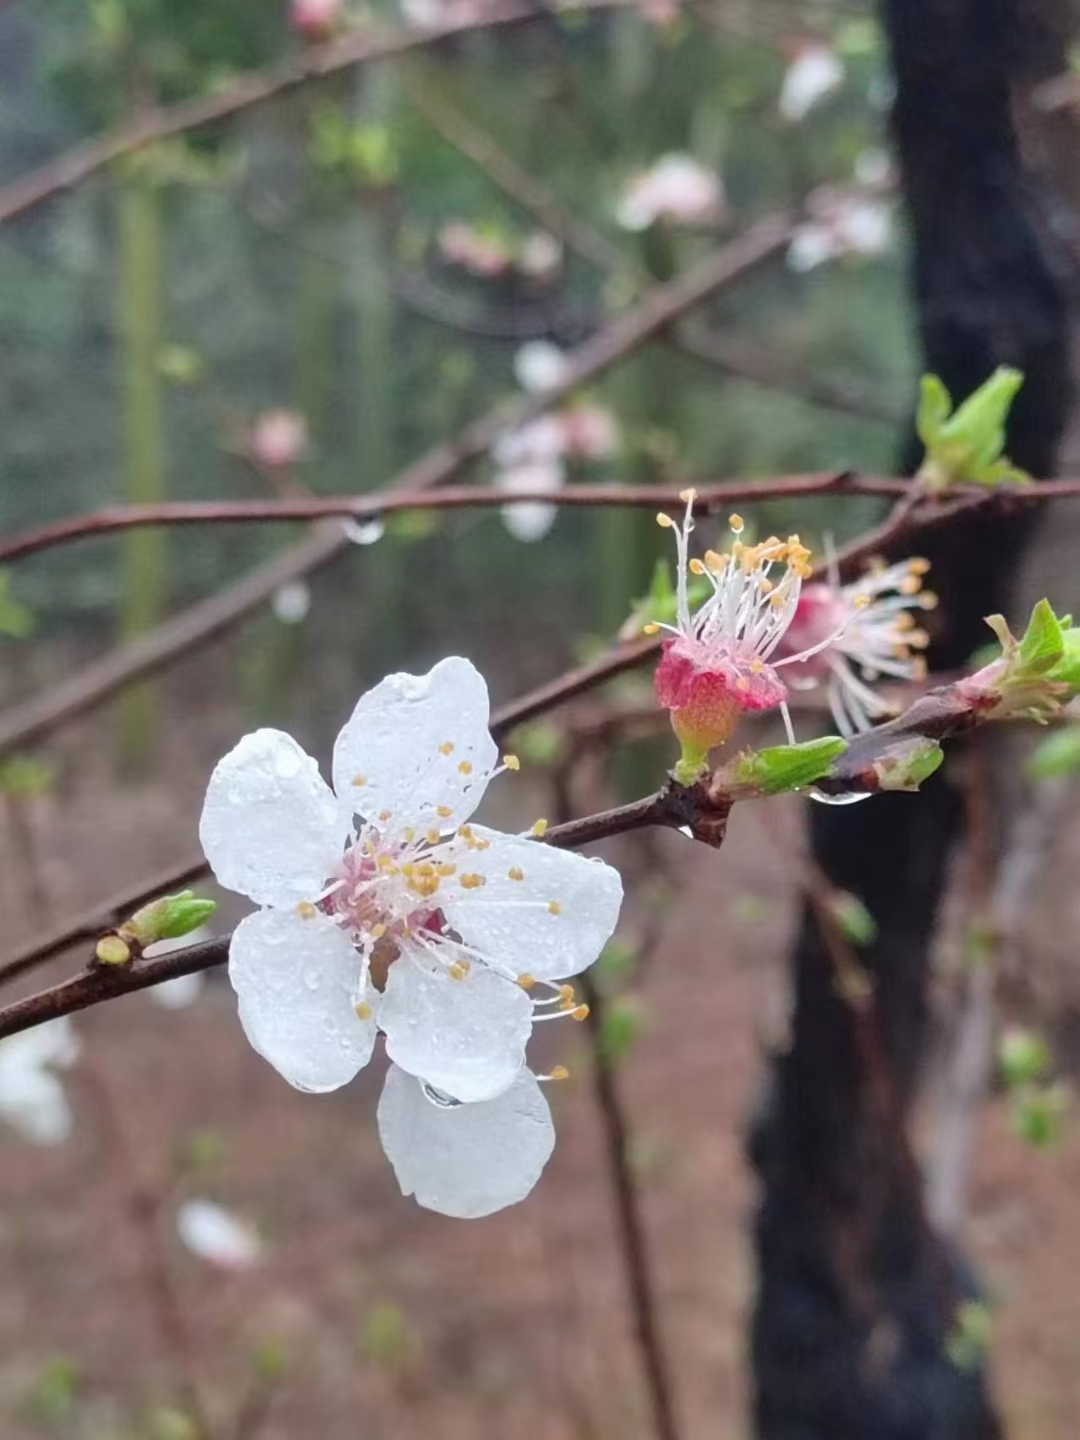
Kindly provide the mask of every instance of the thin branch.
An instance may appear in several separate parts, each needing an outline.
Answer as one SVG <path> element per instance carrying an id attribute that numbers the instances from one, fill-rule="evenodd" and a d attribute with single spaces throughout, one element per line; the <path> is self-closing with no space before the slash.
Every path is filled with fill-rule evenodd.
<path id="1" fill-rule="evenodd" d="M 655 287 L 635 308 L 571 353 L 563 381 L 539 395 L 522 397 L 495 408 L 463 430 L 455 439 L 437 446 L 407 468 L 381 494 L 416 491 L 446 485 L 486 452 L 501 434 L 539 416 L 636 350 L 708 295 L 752 273 L 783 248 L 790 233 L 790 222 L 783 215 L 772 215 L 674 281 Z M 238 623 L 266 602 L 283 585 L 328 563 L 350 544 L 340 524 L 328 521 L 326 527 L 253 570 L 244 579 L 194 606 L 137 641 L 97 661 L 52 690 L 8 711 L 0 721 L 0 757 L 36 740 L 70 718 L 90 710 L 132 682 L 153 673 Z"/>
<path id="2" fill-rule="evenodd" d="M 492 717 L 492 728 L 497 737 L 503 737 L 516 726 L 558 707 L 571 699 L 647 662 L 659 653 L 661 640 L 656 637 L 619 644 L 595 660 L 576 668 L 499 708 Z M 836 558 L 842 576 L 853 573 L 859 564 L 889 546 L 916 535 L 924 528 L 914 513 L 922 497 L 916 487 L 909 487 L 908 493 L 899 500 L 882 523 L 841 550 Z M 945 519 L 952 519 L 957 512 L 955 507 L 941 506 Z M 824 575 L 826 567 L 817 566 L 815 576 Z"/>
<path id="3" fill-rule="evenodd" d="M 95 941 L 105 932 L 120 924 L 142 906 L 158 896 L 183 887 L 207 874 L 210 867 L 200 854 L 160 874 L 151 882 L 142 882 L 138 887 L 124 891 L 86 912 L 74 921 L 67 921 L 7 961 L 0 964 L 0 985 L 57 957 L 78 943 Z"/>
<path id="4" fill-rule="evenodd" d="M 155 504 L 113 506 L 55 521 L 0 540 L 0 564 L 10 563 L 61 544 L 137 528 L 168 526 L 281 523 L 337 517 L 365 520 L 405 511 L 500 507 L 541 502 L 567 508 L 643 508 L 682 512 L 685 487 L 612 483 L 576 485 L 556 492 L 540 489 L 506 492 L 476 485 L 375 495 L 293 496 L 271 499 L 163 502 Z M 896 496 L 911 492 L 910 483 L 900 479 L 855 476 L 833 471 L 748 482 L 728 482 L 698 487 L 694 513 L 704 516 L 729 503 L 846 495 Z"/>
<path id="5" fill-rule="evenodd" d="M 972 731 L 991 718 L 992 704 L 962 681 L 927 691 L 899 718 L 852 738 L 825 776 L 815 782 L 815 788 L 829 795 L 878 794 L 890 789 L 890 768 L 903 759 L 912 739 L 941 741 Z M 717 849 L 724 843 L 730 809 L 736 801 L 763 798 L 758 788 L 733 779 L 730 767 L 723 767 L 688 787 L 669 779 L 664 788 L 635 802 L 549 829 L 544 842 L 564 848 L 574 848 L 651 825 L 687 830 L 692 837 Z M 47 1021 L 176 978 L 220 965 L 227 959 L 229 939 L 224 937 L 149 960 L 138 960 L 123 966 L 95 966 L 72 979 L 0 1009 L 0 1039 Z"/>
<path id="6" fill-rule="evenodd" d="M 476 31 L 508 27 L 544 18 L 552 13 L 611 10 L 633 5 L 636 0 L 548 0 L 541 6 L 530 0 L 505 0 L 490 10 L 431 27 L 402 29 L 381 36 L 365 31 L 306 48 L 274 68 L 242 74 L 227 87 L 212 94 L 196 96 L 171 106 L 150 108 L 114 130 L 87 141 L 0 189 L 0 224 L 31 211 L 55 197 L 69 191 L 114 162 L 164 140 L 205 129 L 245 111 L 287 95 L 300 87 L 362 64 L 432 47 L 447 39 Z"/>

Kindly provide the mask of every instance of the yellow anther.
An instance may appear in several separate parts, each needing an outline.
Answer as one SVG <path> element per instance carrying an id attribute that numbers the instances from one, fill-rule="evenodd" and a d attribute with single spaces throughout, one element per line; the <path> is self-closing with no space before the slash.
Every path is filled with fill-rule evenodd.
<path id="1" fill-rule="evenodd" d="M 753 674 L 760 674 L 764 669 L 764 662 L 755 657 L 750 663 L 749 668 Z"/>
<path id="2" fill-rule="evenodd" d="M 383 822 L 385 822 L 392 818 L 392 812 L 388 810 L 379 811 L 378 819 Z"/>
<path id="3" fill-rule="evenodd" d="M 303 900 L 296 905 L 296 913 L 303 919 L 308 920 L 314 918 L 317 913 L 316 906 L 309 901 Z"/>
<path id="4" fill-rule="evenodd" d="M 939 601 L 939 597 L 935 592 L 929 591 L 923 591 L 920 596 L 920 603 L 923 609 L 930 610 L 938 607 Z"/>
<path id="5" fill-rule="evenodd" d="M 704 559 L 705 565 L 711 572 L 716 573 L 722 571 L 727 562 L 727 557 L 712 550 L 705 551 Z"/>
<path id="6" fill-rule="evenodd" d="M 361 1001 L 355 1005 L 354 1009 L 358 1019 L 365 1021 L 371 1018 L 372 1014 L 372 1007 L 365 1001 Z"/>
<path id="7" fill-rule="evenodd" d="M 450 862 L 440 862 L 436 868 L 439 875 L 443 877 L 449 877 L 454 875 L 457 869 L 456 865 Z"/>
<path id="8" fill-rule="evenodd" d="M 675 523 L 671 517 L 663 512 L 659 512 L 656 517 L 656 523 L 663 528 L 674 528 Z"/>
<path id="9" fill-rule="evenodd" d="M 527 991 L 532 989 L 536 983 L 535 977 L 526 972 L 517 976 L 516 982 L 522 989 Z"/>
<path id="10" fill-rule="evenodd" d="M 491 840 L 481 838 L 474 841 L 474 848 L 480 851 L 484 851 L 491 847 Z"/>
<path id="11" fill-rule="evenodd" d="M 519 757 L 513 754 L 508 754 L 503 756 L 503 765 L 508 769 L 512 771 L 520 771 L 520 761 Z"/>
<path id="12" fill-rule="evenodd" d="M 425 861 L 417 865 L 417 874 L 422 877 L 427 878 L 431 878 L 436 874 L 435 869 L 431 862 Z"/>
<path id="13" fill-rule="evenodd" d="M 415 866 L 410 862 L 405 862 L 400 868 L 400 873 L 407 879 L 412 879 L 415 873 Z"/>
<path id="14" fill-rule="evenodd" d="M 433 828 L 426 832 L 425 839 L 427 844 L 433 846 L 438 844 L 441 839 L 441 835 L 439 831 Z"/>
<path id="15" fill-rule="evenodd" d="M 858 611 L 864 610 L 871 604 L 871 597 L 865 594 L 861 594 L 853 598 L 853 608 Z"/>
<path id="16" fill-rule="evenodd" d="M 458 763 L 457 769 L 460 774 L 464 776 L 468 776 L 472 773 L 473 769 L 471 762 L 464 760 Z"/>
<path id="17" fill-rule="evenodd" d="M 396 867 L 391 856 L 384 853 L 379 855 L 377 859 L 378 868 L 385 873 L 392 873 L 396 872 Z"/>
<path id="18" fill-rule="evenodd" d="M 411 844 L 415 838 L 416 832 L 414 827 L 409 826 L 404 829 L 403 837 L 406 844 Z"/>
<path id="19" fill-rule="evenodd" d="M 453 751 L 455 747 L 453 742 L 448 741 L 441 744 L 438 748 L 440 753 L 445 756 L 449 756 Z"/>
<path id="20" fill-rule="evenodd" d="M 732 531 L 737 535 L 741 534 L 745 528 L 743 519 L 738 513 L 734 513 L 729 516 L 729 525 Z"/>
<path id="21" fill-rule="evenodd" d="M 364 787 L 367 783 L 367 777 L 362 774 L 358 774 L 353 777 L 352 785 L 356 787 Z"/>
<path id="22" fill-rule="evenodd" d="M 744 676 L 739 676 L 736 681 L 736 688 L 744 693 L 750 689 L 750 681 Z"/>
<path id="23" fill-rule="evenodd" d="M 445 805 L 439 805 L 436 810 L 437 815 L 441 818 L 449 818 L 452 814 L 452 807 Z"/>
<path id="24" fill-rule="evenodd" d="M 515 881 L 522 881 L 525 879 L 523 870 L 519 867 L 515 866 L 509 869 L 508 874 L 508 878 Z"/>
<path id="25" fill-rule="evenodd" d="M 459 828 L 457 834 L 468 843 L 473 837 L 472 827 L 466 823 Z"/>
<path id="26" fill-rule="evenodd" d="M 697 492 L 695 488 L 690 487 L 679 492 L 679 498 L 683 503 L 692 504 L 697 501 Z"/>
<path id="27" fill-rule="evenodd" d="M 547 1078 L 553 1081 L 560 1081 L 568 1079 L 570 1072 L 564 1065 L 559 1064 L 552 1069 Z"/>
<path id="28" fill-rule="evenodd" d="M 385 935 L 387 927 L 384 923 L 379 922 L 374 925 L 369 932 L 372 939 L 377 941 Z"/>
<path id="29" fill-rule="evenodd" d="M 580 1004 L 570 1012 L 571 1018 L 576 1021 L 581 1022 L 586 1020 L 590 1013 L 590 1007 L 586 1004 Z"/>
<path id="30" fill-rule="evenodd" d="M 654 622 L 648 622 L 642 628 L 643 634 L 650 636 L 658 634 L 660 630 L 660 625 Z"/>
<path id="31" fill-rule="evenodd" d="M 556 900 L 551 900 L 548 904 L 547 908 L 549 913 L 554 916 L 559 916 L 562 912 L 562 905 Z"/>
<path id="32" fill-rule="evenodd" d="M 456 962 L 449 967 L 448 973 L 451 979 L 459 981 L 463 980 L 466 976 L 467 972 L 460 962 Z"/>
<path id="33" fill-rule="evenodd" d="M 688 567 L 691 573 L 697 576 L 702 576 L 706 574 L 706 568 L 702 560 L 695 557 L 689 561 Z"/>
<path id="34" fill-rule="evenodd" d="M 461 874 L 460 881 L 462 887 L 469 890 L 483 887 L 486 883 L 486 877 L 480 874 L 474 873 Z"/>
<path id="35" fill-rule="evenodd" d="M 531 832 L 532 836 L 539 838 L 543 837 L 547 831 L 549 822 L 545 819 L 541 818 L 536 821 L 531 828 Z"/>
<path id="36" fill-rule="evenodd" d="M 929 572 L 931 567 L 929 561 L 924 558 L 918 557 L 911 559 L 908 563 L 908 568 L 911 573 L 917 575 L 924 575 Z"/>
<path id="37" fill-rule="evenodd" d="M 573 984 L 565 983 L 558 987 L 558 991 L 561 1001 L 567 1001 L 576 1002 L 576 994 Z"/>
<path id="38" fill-rule="evenodd" d="M 921 588 L 921 579 L 916 575 L 909 575 L 902 580 L 897 587 L 899 593 L 908 596 L 912 596 L 918 593 Z"/>

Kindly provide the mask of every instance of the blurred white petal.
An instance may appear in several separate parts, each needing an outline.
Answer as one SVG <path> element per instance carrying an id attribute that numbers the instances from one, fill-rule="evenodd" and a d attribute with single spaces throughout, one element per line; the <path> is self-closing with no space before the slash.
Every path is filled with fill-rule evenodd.
<path id="1" fill-rule="evenodd" d="M 782 83 L 778 104 L 781 115 L 788 120 L 797 121 L 804 119 L 811 109 L 840 86 L 844 76 L 844 67 L 834 51 L 828 45 L 815 43 L 804 46 L 786 70 Z"/>
<path id="2" fill-rule="evenodd" d="M 256 1231 L 218 1204 L 204 1199 L 192 1199 L 181 1204 L 177 1213 L 177 1228 L 181 1241 L 191 1253 L 223 1269 L 240 1270 L 251 1268 L 261 1257 L 262 1247 Z"/>

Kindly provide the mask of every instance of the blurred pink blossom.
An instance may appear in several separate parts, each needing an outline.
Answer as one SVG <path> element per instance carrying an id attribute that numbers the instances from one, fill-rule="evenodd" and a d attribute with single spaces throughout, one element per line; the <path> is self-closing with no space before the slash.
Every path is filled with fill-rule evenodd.
<path id="1" fill-rule="evenodd" d="M 343 8 L 342 0 L 290 0 L 288 20 L 290 27 L 306 40 L 315 41 L 326 39 L 332 34 L 342 16 Z"/>
<path id="2" fill-rule="evenodd" d="M 630 231 L 643 231 L 661 220 L 674 225 L 695 226 L 714 224 L 722 218 L 725 203 L 722 181 L 718 175 L 688 154 L 674 152 L 663 156 L 651 167 L 632 178 L 617 207 L 616 218 L 621 227 Z"/>
<path id="3" fill-rule="evenodd" d="M 307 421 L 302 413 L 285 407 L 261 412 L 254 420 L 249 437 L 250 454 L 256 464 L 272 470 L 290 467 L 303 457 L 308 441 Z"/>

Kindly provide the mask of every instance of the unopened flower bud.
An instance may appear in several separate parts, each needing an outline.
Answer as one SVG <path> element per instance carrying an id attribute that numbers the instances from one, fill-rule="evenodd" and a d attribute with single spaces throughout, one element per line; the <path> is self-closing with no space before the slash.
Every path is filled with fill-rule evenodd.
<path id="1" fill-rule="evenodd" d="M 190 933 L 206 922 L 217 908 L 216 902 L 198 897 L 190 889 L 171 896 L 162 897 L 141 908 L 118 928 L 120 936 L 142 948 L 159 941 L 179 938 Z"/>

